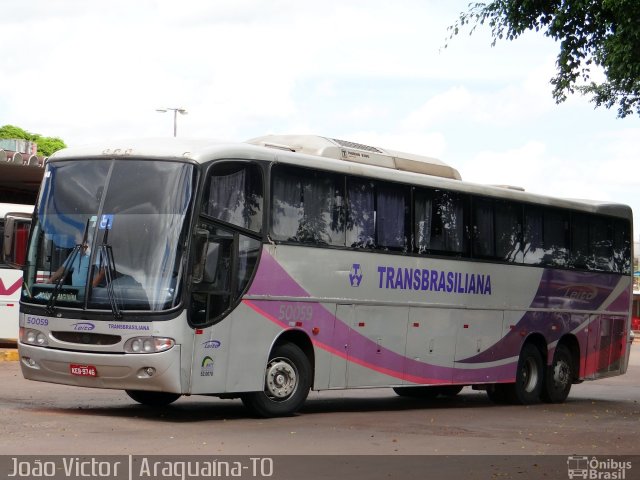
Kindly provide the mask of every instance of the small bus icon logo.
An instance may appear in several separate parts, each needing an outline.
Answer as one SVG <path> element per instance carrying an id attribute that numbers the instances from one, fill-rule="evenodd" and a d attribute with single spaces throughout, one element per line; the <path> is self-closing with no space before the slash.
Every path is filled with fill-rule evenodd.
<path id="1" fill-rule="evenodd" d="M 586 456 L 569 456 L 567 461 L 568 471 L 568 475 L 571 480 L 576 477 L 584 479 L 588 479 L 589 467 L 589 458 Z"/>

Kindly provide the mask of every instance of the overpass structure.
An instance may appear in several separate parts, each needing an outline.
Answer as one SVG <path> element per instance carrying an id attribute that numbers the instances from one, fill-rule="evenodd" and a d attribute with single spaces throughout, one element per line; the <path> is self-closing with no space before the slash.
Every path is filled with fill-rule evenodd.
<path id="1" fill-rule="evenodd" d="M 7 152 L 0 149 L 0 203 L 5 203 L 34 204 L 38 193 L 40 184 L 43 176 L 45 159 L 41 157 L 21 155 L 19 152 Z"/>

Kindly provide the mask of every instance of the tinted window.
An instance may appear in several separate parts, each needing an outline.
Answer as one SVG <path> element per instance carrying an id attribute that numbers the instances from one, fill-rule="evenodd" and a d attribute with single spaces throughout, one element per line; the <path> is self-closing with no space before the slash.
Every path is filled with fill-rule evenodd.
<path id="1" fill-rule="evenodd" d="M 203 213 L 219 220 L 256 232 L 260 232 L 262 227 L 263 192 L 262 173 L 258 166 L 241 163 L 224 163 L 214 166 L 211 174 L 203 208 Z"/>
<path id="2" fill-rule="evenodd" d="M 409 209 L 409 189 L 403 185 L 358 179 L 348 179 L 348 188 L 347 245 L 352 247 L 367 248 L 376 248 L 385 250 L 408 251 L 409 241 L 408 215 Z"/>
<path id="3" fill-rule="evenodd" d="M 344 182 L 340 176 L 324 172 L 315 172 L 310 170 L 282 167 L 278 167 L 273 169 L 272 206 L 272 236 L 276 240 L 294 241 L 304 243 L 333 245 L 344 246 L 344 199 L 343 188 Z"/>
<path id="4" fill-rule="evenodd" d="M 613 243 L 613 270 L 620 273 L 629 274 L 631 271 L 631 257 L 630 226 L 628 222 L 624 220 L 617 220 L 614 222 Z"/>
<path id="5" fill-rule="evenodd" d="M 431 253 L 451 255 L 458 255 L 464 253 L 466 249 L 465 220 L 465 197 L 455 192 L 435 189 L 431 190 L 422 189 L 415 192 L 415 219 L 416 245 L 420 253 Z"/>
<path id="6" fill-rule="evenodd" d="M 375 204 L 375 187 L 373 182 L 365 180 L 349 179 L 347 188 L 349 201 L 348 205 L 346 241 L 347 246 L 361 248 L 372 248 L 376 247 L 375 228 L 376 223 Z"/>
<path id="7" fill-rule="evenodd" d="M 543 264 L 547 266 L 564 267 L 568 265 L 569 255 L 569 216 L 566 212 L 550 209 L 544 210 L 543 236 L 544 254 Z"/>

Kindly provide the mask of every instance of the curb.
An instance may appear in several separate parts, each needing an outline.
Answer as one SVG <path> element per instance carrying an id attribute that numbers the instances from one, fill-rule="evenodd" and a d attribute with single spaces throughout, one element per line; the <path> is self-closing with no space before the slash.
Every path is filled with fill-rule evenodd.
<path id="1" fill-rule="evenodd" d="M 0 362 L 7 361 L 18 361 L 19 357 L 18 352 L 16 349 L 0 349 Z"/>

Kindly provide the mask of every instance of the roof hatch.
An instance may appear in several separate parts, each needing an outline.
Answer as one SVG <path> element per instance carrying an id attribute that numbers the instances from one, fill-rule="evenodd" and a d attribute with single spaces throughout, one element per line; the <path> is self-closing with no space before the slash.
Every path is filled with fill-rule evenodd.
<path id="1" fill-rule="evenodd" d="M 437 159 L 430 157 L 395 151 L 353 142 L 311 135 L 268 135 L 247 140 L 250 144 L 335 159 L 389 168 L 428 175 L 461 180 L 461 176 L 456 169 Z"/>

